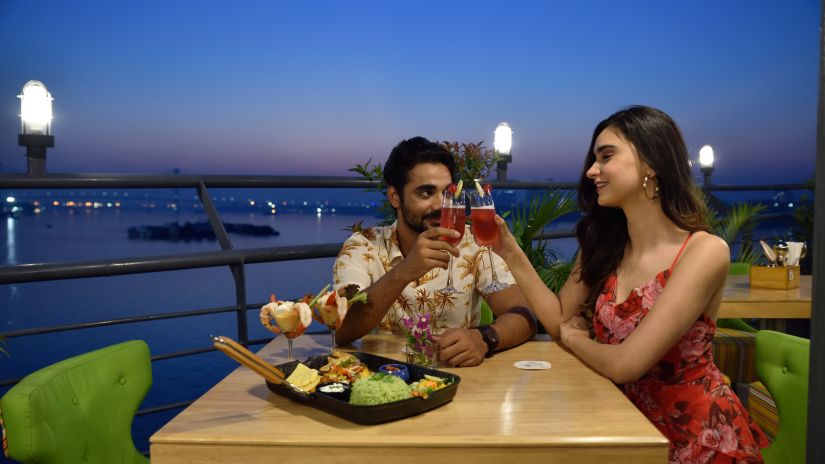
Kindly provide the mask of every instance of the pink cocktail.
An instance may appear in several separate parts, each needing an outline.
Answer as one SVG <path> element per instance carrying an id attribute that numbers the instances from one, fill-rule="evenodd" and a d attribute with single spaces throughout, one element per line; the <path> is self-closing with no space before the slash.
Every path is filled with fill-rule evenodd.
<path id="1" fill-rule="evenodd" d="M 441 208 L 440 227 L 451 229 L 458 232 L 458 237 L 446 236 L 441 236 L 440 240 L 445 241 L 454 246 L 458 245 L 462 241 L 466 226 L 466 194 L 453 184 L 443 191 Z M 448 254 L 449 258 L 447 273 L 447 281 L 445 287 L 437 291 L 442 294 L 448 295 L 464 293 L 453 286 L 452 273 L 452 269 L 453 259 L 452 254 Z"/>
<path id="2" fill-rule="evenodd" d="M 462 239 L 465 231 L 466 217 L 466 210 L 463 204 L 459 207 L 442 207 L 441 211 L 440 226 L 454 230 L 459 233 L 459 237 L 454 237 L 442 236 L 441 239 L 453 245 L 457 245 Z"/>
<path id="3" fill-rule="evenodd" d="M 498 240 L 498 227 L 495 222 L 495 209 L 492 207 L 481 207 L 479 208 L 473 208 L 471 218 L 473 232 L 476 243 L 481 246 L 487 246 L 494 245 Z"/>

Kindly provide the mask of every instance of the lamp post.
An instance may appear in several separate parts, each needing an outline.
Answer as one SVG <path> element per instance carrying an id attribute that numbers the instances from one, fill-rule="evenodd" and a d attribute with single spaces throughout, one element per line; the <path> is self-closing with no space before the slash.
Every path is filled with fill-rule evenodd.
<path id="1" fill-rule="evenodd" d="M 709 145 L 704 145 L 699 151 L 699 160 L 700 168 L 703 174 L 703 186 L 707 188 L 710 184 L 710 178 L 714 168 L 714 149 Z"/>
<path id="2" fill-rule="evenodd" d="M 52 97 L 43 83 L 32 79 L 24 85 L 21 94 L 17 96 L 21 101 L 21 132 L 18 137 L 18 146 L 26 146 L 26 156 L 28 160 L 28 175 L 33 176 L 44 176 L 46 169 L 46 149 L 54 146 L 54 138 L 50 133 L 50 129 L 52 117 Z"/>
<path id="3" fill-rule="evenodd" d="M 512 145 L 512 135 L 513 131 L 508 123 L 502 121 L 496 128 L 494 132 L 494 149 L 497 156 L 497 181 L 507 181 L 507 164 L 512 161 L 511 149 Z"/>

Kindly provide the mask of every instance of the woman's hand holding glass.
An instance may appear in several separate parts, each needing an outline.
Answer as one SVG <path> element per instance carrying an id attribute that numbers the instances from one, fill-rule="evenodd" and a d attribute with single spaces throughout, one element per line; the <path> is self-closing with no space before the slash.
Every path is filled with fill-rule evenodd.
<path id="1" fill-rule="evenodd" d="M 496 215 L 494 219 L 498 230 L 498 235 L 499 239 L 489 247 L 507 263 L 509 263 L 512 256 L 522 252 L 521 248 L 513 235 L 509 229 L 506 221 L 501 216 Z"/>

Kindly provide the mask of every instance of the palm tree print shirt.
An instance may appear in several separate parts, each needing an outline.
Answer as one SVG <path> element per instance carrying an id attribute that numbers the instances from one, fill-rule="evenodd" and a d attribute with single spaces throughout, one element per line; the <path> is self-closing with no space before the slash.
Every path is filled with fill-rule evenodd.
<path id="1" fill-rule="evenodd" d="M 481 303 L 484 296 L 480 290 L 491 283 L 490 255 L 493 261 L 499 281 L 514 284 L 514 279 L 501 258 L 493 252 L 489 254 L 475 243 L 471 230 L 467 225 L 464 236 L 457 246 L 461 257 L 453 258 L 453 285 L 464 294 L 444 295 L 436 291 L 446 286 L 447 270 L 437 267 L 432 269 L 420 278 L 408 284 L 393 304 L 380 324 L 379 329 L 404 334 L 402 319 L 415 313 L 430 314 L 433 333 L 440 333 L 449 328 L 465 328 L 476 327 L 479 323 Z M 398 243 L 396 222 L 389 226 L 368 228 L 356 232 L 346 240 L 336 260 L 333 271 L 334 287 L 339 288 L 353 284 L 363 290 L 370 286 L 404 259 Z"/>

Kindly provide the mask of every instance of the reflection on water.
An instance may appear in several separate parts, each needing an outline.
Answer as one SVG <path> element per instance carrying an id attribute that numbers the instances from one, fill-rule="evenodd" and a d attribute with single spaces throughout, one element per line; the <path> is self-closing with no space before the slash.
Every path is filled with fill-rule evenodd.
<path id="1" fill-rule="evenodd" d="M 6 250 L 5 264 L 10 265 L 17 264 L 17 257 L 16 255 L 17 251 L 16 240 L 15 225 L 17 220 L 9 216 L 5 219 L 7 223 L 6 228 Z"/>

